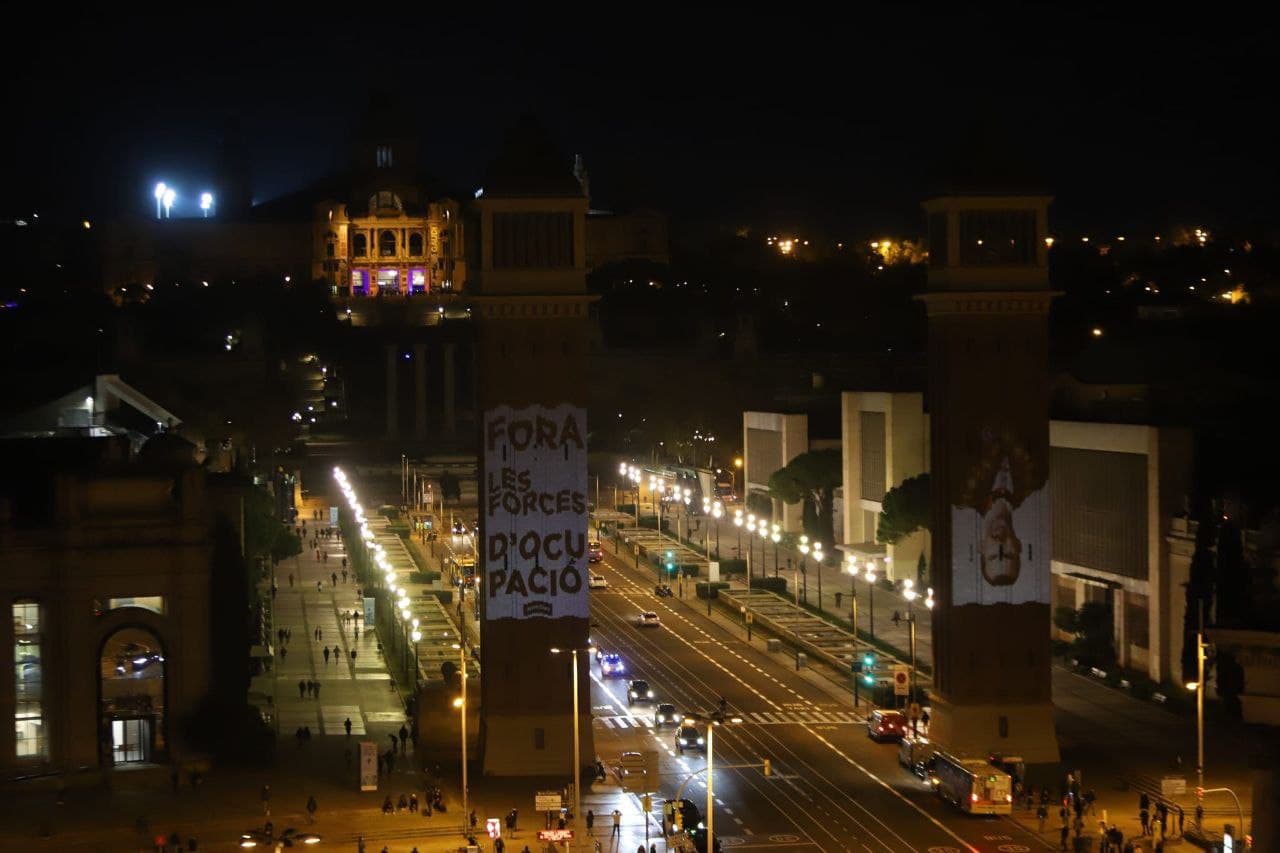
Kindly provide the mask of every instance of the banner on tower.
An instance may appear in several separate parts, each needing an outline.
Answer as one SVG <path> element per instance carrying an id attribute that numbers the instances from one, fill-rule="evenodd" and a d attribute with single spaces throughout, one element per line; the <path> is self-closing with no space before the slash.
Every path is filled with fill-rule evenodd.
<path id="1" fill-rule="evenodd" d="M 962 463 L 963 478 L 951 503 L 952 569 L 952 601 L 953 605 L 1049 603 L 1051 578 L 1049 541 L 1050 523 L 1047 458 L 1037 458 L 1022 437 L 1012 429 L 983 428 L 977 441 L 966 444 L 975 452 Z"/>
<path id="2" fill-rule="evenodd" d="M 587 465 L 585 409 L 567 404 L 550 407 L 537 405 L 518 408 L 503 405 L 486 410 L 484 418 L 483 525 L 485 615 L 487 620 L 574 617 L 587 618 Z"/>

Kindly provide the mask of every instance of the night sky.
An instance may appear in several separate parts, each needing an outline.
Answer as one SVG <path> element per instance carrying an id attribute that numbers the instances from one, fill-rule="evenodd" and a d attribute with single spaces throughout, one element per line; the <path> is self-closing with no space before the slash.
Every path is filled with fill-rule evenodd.
<path id="1" fill-rule="evenodd" d="M 916 230 L 919 202 L 943 167 L 976 151 L 1020 161 L 1059 200 L 1053 211 L 1057 227 L 1128 229 L 1191 221 L 1219 227 L 1275 221 L 1267 203 L 1277 190 L 1274 69 L 1267 52 L 1275 31 L 1230 11 L 1204 10 L 1183 17 L 1166 5 L 1145 20 L 1083 9 L 943 14 L 918 6 L 859 6 L 838 18 L 779 5 L 768 12 L 715 13 L 630 5 L 597 13 L 510 17 L 497 24 L 435 12 L 409 16 L 388 5 L 328 11 L 317 5 L 304 17 L 240 15 L 223 20 L 100 14 L 32 26 L 9 47 L 5 85 L 13 146 L 0 218 L 36 211 L 76 218 L 151 210 L 150 187 L 161 178 L 179 187 L 188 203 L 212 178 L 214 148 L 228 115 L 239 117 L 252 150 L 255 198 L 261 201 L 301 186 L 340 164 L 352 127 L 374 85 L 390 89 L 416 114 L 426 168 L 461 193 L 473 192 L 504 128 L 525 110 L 537 113 L 567 153 L 585 155 L 597 206 L 656 205 L 677 217 L 772 228 Z"/>

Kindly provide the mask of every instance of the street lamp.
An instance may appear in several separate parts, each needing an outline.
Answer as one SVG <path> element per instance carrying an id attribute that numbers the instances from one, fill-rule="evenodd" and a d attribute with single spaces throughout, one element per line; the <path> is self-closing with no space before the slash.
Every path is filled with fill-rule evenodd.
<path id="1" fill-rule="evenodd" d="M 572 777 L 574 788 L 574 818 L 576 822 L 582 815 L 580 786 L 581 780 L 580 731 L 579 700 L 579 676 L 578 655 L 579 651 L 583 651 L 590 655 L 594 653 L 596 647 L 589 645 L 584 647 L 567 649 L 571 655 L 572 673 L 574 746 L 573 760 L 574 764 Z M 552 654 L 561 654 L 564 650 L 553 646 L 550 650 Z"/>
<path id="2" fill-rule="evenodd" d="M 714 851 L 714 833 L 713 818 L 714 796 L 713 773 L 714 751 L 714 728 L 726 724 L 739 724 L 744 721 L 737 715 L 730 715 L 725 709 L 713 712 L 705 712 L 699 717 L 686 717 L 681 723 L 693 726 L 702 723 L 706 725 L 707 788 L 706 811 L 706 851 Z"/>
<path id="3" fill-rule="evenodd" d="M 908 578 L 903 581 L 903 595 L 908 604 L 908 616 L 911 662 L 909 703 L 915 702 L 916 694 L 916 640 L 917 628 L 916 617 L 913 610 L 913 602 L 920 595 L 916 589 L 914 580 Z M 933 588 L 928 588 L 924 604 L 929 611 L 934 607 Z M 912 721 L 913 735 L 918 733 L 917 719 L 913 716 Z"/>
<path id="4" fill-rule="evenodd" d="M 869 604 L 869 637 L 874 641 L 874 587 L 877 579 L 874 560 L 868 560 L 866 564 L 865 578 L 868 584 Z"/>
<path id="5" fill-rule="evenodd" d="M 451 645 L 459 651 L 460 696 L 453 703 L 454 707 L 460 710 L 461 765 L 462 811 L 463 832 L 466 833 L 468 828 L 469 803 L 467 745 L 467 666 L 464 633 L 459 631 L 459 642 Z"/>
<path id="6" fill-rule="evenodd" d="M 209 212 L 213 205 L 213 195 L 209 192 L 202 192 L 200 198 L 200 207 L 203 213 L 204 218 L 209 217 Z"/>
<path id="7" fill-rule="evenodd" d="M 738 470 L 743 468 L 743 459 L 740 457 L 736 457 L 733 461 L 733 470 L 731 470 L 731 487 L 733 491 L 733 495 L 735 500 L 737 499 L 736 480 L 736 474 Z"/>
<path id="8" fill-rule="evenodd" d="M 767 538 L 773 542 L 775 555 L 775 577 L 778 569 L 779 551 L 778 545 L 781 537 L 780 525 L 777 523 L 773 523 Z"/>
<path id="9" fill-rule="evenodd" d="M 1208 644 L 1204 642 L 1203 625 L 1196 634 L 1197 681 L 1186 683 L 1187 690 L 1196 691 L 1197 749 L 1197 788 L 1201 790 L 1204 786 L 1204 696 L 1206 691 L 1204 690 L 1206 655 Z"/>
<path id="10" fill-rule="evenodd" d="M 176 198 L 176 191 L 172 188 L 165 188 L 163 195 L 163 205 L 165 218 L 171 218 L 171 209 Z"/>
<path id="11" fill-rule="evenodd" d="M 851 670 L 853 678 L 855 710 L 858 704 L 859 686 L 859 680 L 857 676 L 856 666 L 858 659 L 857 613 L 858 603 L 856 593 L 856 582 L 859 572 L 856 557 L 850 553 L 847 558 L 846 570 L 850 577 L 850 595 L 851 609 L 850 613 L 852 636 L 852 661 Z"/>
<path id="12" fill-rule="evenodd" d="M 158 182 L 154 189 L 154 197 L 156 201 L 157 219 L 162 218 L 162 207 L 164 203 L 164 199 L 168 189 L 164 182 Z"/>

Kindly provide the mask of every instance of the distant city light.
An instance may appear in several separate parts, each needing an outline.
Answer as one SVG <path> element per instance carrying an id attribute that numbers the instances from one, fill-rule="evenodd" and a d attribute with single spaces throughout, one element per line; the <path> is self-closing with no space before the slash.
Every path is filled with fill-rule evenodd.
<path id="1" fill-rule="evenodd" d="M 158 182 L 154 189 L 154 195 L 157 206 L 156 213 L 158 220 L 162 215 L 162 207 L 168 188 L 164 182 Z"/>
<path id="2" fill-rule="evenodd" d="M 203 192 L 200 197 L 200 207 L 205 218 L 207 218 L 213 205 L 213 195 L 209 192 Z"/>
<path id="3" fill-rule="evenodd" d="M 91 224 L 89 220 L 83 220 L 82 225 L 85 230 L 91 229 Z"/>
<path id="4" fill-rule="evenodd" d="M 1049 236 L 1044 239 L 1045 246 L 1051 248 L 1054 244 L 1056 238 Z"/>
<path id="5" fill-rule="evenodd" d="M 1102 337 L 1104 333 L 1102 327 L 1092 327 L 1091 333 L 1093 337 L 1098 338 Z"/>
<path id="6" fill-rule="evenodd" d="M 176 198 L 176 191 L 171 188 L 165 188 L 163 194 L 164 218 L 171 218 L 171 210 Z"/>

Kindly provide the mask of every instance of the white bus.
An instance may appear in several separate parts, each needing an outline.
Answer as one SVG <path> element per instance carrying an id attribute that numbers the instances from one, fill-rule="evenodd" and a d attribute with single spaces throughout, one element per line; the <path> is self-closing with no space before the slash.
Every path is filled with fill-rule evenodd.
<path id="1" fill-rule="evenodd" d="M 935 755 L 930 780 L 940 798 L 951 803 L 961 811 L 973 814 L 1012 814 L 1012 779 L 1007 773 L 991 765 L 984 759 L 961 759 L 938 750 Z"/>

